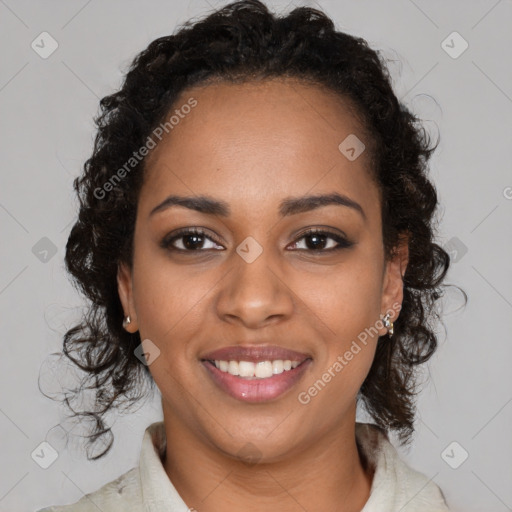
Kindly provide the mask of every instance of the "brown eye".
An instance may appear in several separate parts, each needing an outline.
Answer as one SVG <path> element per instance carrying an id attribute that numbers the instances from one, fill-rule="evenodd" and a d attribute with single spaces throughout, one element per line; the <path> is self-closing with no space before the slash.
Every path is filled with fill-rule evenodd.
<path id="1" fill-rule="evenodd" d="M 329 231 L 312 229 L 303 233 L 293 245 L 297 246 L 300 240 L 305 240 L 305 247 L 294 248 L 297 250 L 328 252 L 350 247 L 354 244 L 338 234 Z"/>
<path id="2" fill-rule="evenodd" d="M 161 247 L 170 250 L 186 252 L 190 252 L 215 249 L 213 250 L 219 250 L 217 243 L 212 237 L 207 235 L 202 229 L 184 229 L 164 238 L 161 243 Z M 214 246 L 204 247 L 208 240 Z"/>

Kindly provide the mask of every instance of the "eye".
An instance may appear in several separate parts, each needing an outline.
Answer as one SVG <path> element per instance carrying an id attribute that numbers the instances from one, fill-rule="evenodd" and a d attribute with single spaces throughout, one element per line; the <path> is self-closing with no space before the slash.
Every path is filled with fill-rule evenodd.
<path id="1" fill-rule="evenodd" d="M 293 245 L 295 246 L 295 250 L 299 250 L 327 252 L 334 251 L 350 247 L 355 244 L 339 234 L 327 230 L 309 229 L 301 235 Z M 304 247 L 298 247 L 300 240 L 305 240 Z M 328 242 L 329 238 L 331 242 Z"/>
<path id="2" fill-rule="evenodd" d="M 165 249 L 173 251 L 189 252 L 209 250 L 224 250 L 219 242 L 200 228 L 185 228 L 167 236 L 161 241 L 160 246 Z M 328 252 L 350 247 L 355 244 L 337 233 L 326 230 L 314 229 L 309 229 L 301 234 L 301 235 L 293 245 L 295 250 L 304 250 L 310 252 Z M 305 240 L 304 247 L 299 247 L 301 240 Z M 207 241 L 211 242 L 209 247 Z"/>
<path id="3" fill-rule="evenodd" d="M 172 236 L 167 236 L 161 241 L 160 246 L 165 249 L 176 251 L 189 252 L 207 249 L 219 250 L 217 243 L 212 237 L 207 235 L 205 231 L 199 228 L 184 228 L 172 234 Z M 204 247 L 205 243 L 208 239 L 214 246 Z M 179 241 L 179 244 L 174 243 Z"/>

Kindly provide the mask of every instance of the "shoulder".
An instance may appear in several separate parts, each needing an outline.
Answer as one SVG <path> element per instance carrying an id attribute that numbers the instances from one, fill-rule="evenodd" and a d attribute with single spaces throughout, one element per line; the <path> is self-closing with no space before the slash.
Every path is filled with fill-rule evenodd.
<path id="1" fill-rule="evenodd" d="M 407 465 L 400 457 L 398 452 L 389 439 L 385 431 L 372 424 L 356 423 L 356 438 L 363 457 L 373 469 L 374 473 L 370 497 L 362 512 L 379 512 L 399 510 L 406 512 L 449 512 L 443 493 L 431 478 Z"/>
<path id="2" fill-rule="evenodd" d="M 165 429 L 162 421 L 151 424 L 146 429 L 142 441 L 138 465 L 95 491 L 85 495 L 77 502 L 66 505 L 56 505 L 38 510 L 37 512 L 89 512 L 94 509 L 103 512 L 141 512 L 145 510 L 143 498 L 149 502 L 169 501 L 169 495 L 175 502 L 180 503 L 179 496 L 169 480 L 162 465 L 161 458 L 165 452 L 166 441 L 165 436 Z"/>
<path id="3" fill-rule="evenodd" d="M 53 506 L 38 510 L 37 512 L 89 512 L 93 509 L 100 509 L 102 512 L 135 511 L 143 510 L 143 505 L 139 469 L 135 467 L 114 480 L 106 484 L 94 492 L 84 495 L 79 501 L 67 505 Z"/>

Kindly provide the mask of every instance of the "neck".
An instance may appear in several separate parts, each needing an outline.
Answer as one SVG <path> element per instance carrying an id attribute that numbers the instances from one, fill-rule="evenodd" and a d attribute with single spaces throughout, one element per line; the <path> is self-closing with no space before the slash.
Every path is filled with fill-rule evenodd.
<path id="1" fill-rule="evenodd" d="M 303 510 L 335 510 L 341 512 L 359 512 L 368 500 L 373 476 L 371 468 L 365 469 L 365 465 L 360 456 L 355 439 L 355 407 L 352 418 L 342 427 L 328 433 L 312 445 L 287 457 L 274 462 L 259 461 L 254 463 L 243 462 L 227 455 L 193 433 L 177 418 L 164 409 L 164 419 L 167 441 L 166 456 L 163 462 L 165 470 L 177 491 L 188 506 L 200 512 L 227 512 L 243 510 L 249 512 L 255 512 L 272 509 L 288 512 Z"/>

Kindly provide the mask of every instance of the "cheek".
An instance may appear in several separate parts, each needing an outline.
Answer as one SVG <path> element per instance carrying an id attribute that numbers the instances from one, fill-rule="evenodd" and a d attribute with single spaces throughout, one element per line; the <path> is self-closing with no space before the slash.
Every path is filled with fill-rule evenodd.
<path id="1" fill-rule="evenodd" d="M 381 292 L 381 268 L 369 250 L 366 254 L 358 253 L 320 281 L 315 278 L 315 287 L 311 281 L 308 287 L 306 304 L 313 314 L 308 314 L 318 334 L 324 334 L 324 348 L 317 353 L 318 358 L 313 381 L 309 385 L 317 382 L 316 389 L 311 389 L 312 393 L 322 394 L 324 398 L 318 401 L 328 400 L 350 401 L 355 397 L 372 364 L 378 339 L 378 329 L 380 316 Z"/>
<path id="2" fill-rule="evenodd" d="M 375 259 L 368 260 L 358 254 L 354 254 L 353 258 L 338 266 L 334 271 L 327 273 L 320 279 L 317 275 L 310 279 L 306 278 L 301 280 L 302 291 L 300 295 L 305 298 L 306 305 L 330 328 L 328 332 L 340 341 L 348 336 L 356 336 L 361 331 L 373 325 L 379 318 L 381 299 L 381 269 Z"/>
<path id="3" fill-rule="evenodd" d="M 199 338 L 200 331 L 204 328 L 204 320 L 207 316 L 205 309 L 209 303 L 209 299 L 216 289 L 218 277 L 199 268 L 192 269 L 184 266 L 171 265 L 166 258 L 152 250 L 141 249 L 135 261 L 134 270 L 134 298 L 141 339 L 150 338 L 162 352 L 170 356 L 166 359 L 178 362 L 193 356 L 194 344 L 189 342 Z"/>
<path id="4" fill-rule="evenodd" d="M 171 271 L 170 266 L 157 254 L 153 251 L 141 249 L 135 256 L 133 276 L 134 288 L 134 300 L 141 338 L 149 338 L 161 344 L 170 336 L 173 330 L 173 326 L 186 316 L 186 312 L 192 307 L 189 303 L 193 302 L 195 297 L 194 286 L 186 286 L 179 272 Z"/>

